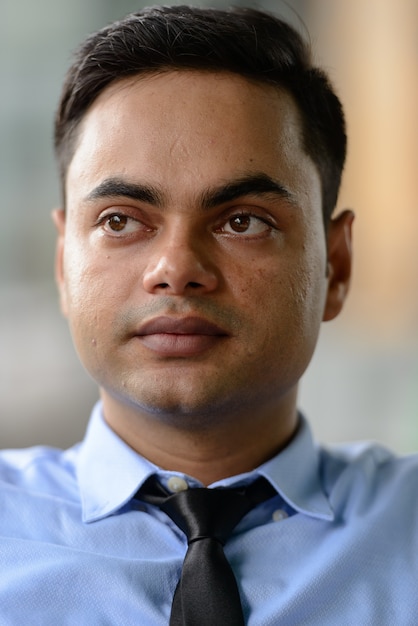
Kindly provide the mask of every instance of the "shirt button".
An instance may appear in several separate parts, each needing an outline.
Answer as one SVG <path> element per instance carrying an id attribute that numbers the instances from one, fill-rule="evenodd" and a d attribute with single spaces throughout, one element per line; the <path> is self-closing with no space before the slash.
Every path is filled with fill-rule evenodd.
<path id="1" fill-rule="evenodd" d="M 168 489 L 172 492 L 175 493 L 186 490 L 188 489 L 188 485 L 186 481 L 182 478 L 177 476 L 173 476 L 168 479 L 167 484 Z"/>
<path id="2" fill-rule="evenodd" d="M 278 522 L 288 517 L 288 515 L 285 510 L 278 509 L 273 512 L 272 517 L 273 521 Z"/>

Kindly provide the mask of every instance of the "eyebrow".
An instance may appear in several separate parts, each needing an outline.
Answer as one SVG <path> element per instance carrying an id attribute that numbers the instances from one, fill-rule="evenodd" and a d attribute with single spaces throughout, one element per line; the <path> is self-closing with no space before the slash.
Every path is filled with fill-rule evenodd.
<path id="1" fill-rule="evenodd" d="M 108 178 L 103 181 L 88 194 L 85 199 L 87 202 L 102 198 L 123 197 L 158 206 L 163 205 L 163 197 L 159 190 L 152 186 L 133 183 L 117 178 Z"/>
<path id="2" fill-rule="evenodd" d="M 287 201 L 292 204 L 297 204 L 295 195 L 280 183 L 264 173 L 251 173 L 240 177 L 217 187 L 203 191 L 199 197 L 199 204 L 203 209 L 208 210 L 229 202 L 233 201 L 245 196 L 261 197 L 268 196 L 274 196 Z M 142 202 L 159 207 L 163 207 L 165 202 L 165 195 L 156 187 L 146 184 L 132 183 L 116 177 L 105 179 L 86 196 L 85 200 L 88 202 L 102 198 L 122 197 Z"/>
<path id="3" fill-rule="evenodd" d="M 237 179 L 216 188 L 203 193 L 201 199 L 201 204 L 205 209 L 209 209 L 245 196 L 262 197 L 268 195 L 276 196 L 296 205 L 296 197 L 285 187 L 280 183 L 264 173 L 258 173 L 245 175 Z"/>

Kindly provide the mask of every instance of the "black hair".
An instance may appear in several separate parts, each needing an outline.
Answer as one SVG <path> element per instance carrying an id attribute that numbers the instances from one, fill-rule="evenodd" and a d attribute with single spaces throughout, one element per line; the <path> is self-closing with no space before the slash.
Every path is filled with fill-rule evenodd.
<path id="1" fill-rule="evenodd" d="M 292 95 L 301 113 L 304 148 L 318 168 L 322 187 L 322 202 L 324 222 L 328 222 L 337 200 L 346 153 L 346 137 L 344 116 L 341 104 L 325 73 L 312 62 L 310 47 L 293 27 L 277 17 L 259 10 L 238 8 L 225 10 L 180 6 L 160 6 L 141 10 L 92 34 L 76 51 L 74 61 L 67 74 L 55 120 L 55 147 L 64 189 L 67 169 L 73 155 L 79 123 L 93 102 L 106 87 L 115 81 L 132 76 L 158 73 L 178 69 L 191 69 L 232 72 L 256 81 L 284 88 Z"/>

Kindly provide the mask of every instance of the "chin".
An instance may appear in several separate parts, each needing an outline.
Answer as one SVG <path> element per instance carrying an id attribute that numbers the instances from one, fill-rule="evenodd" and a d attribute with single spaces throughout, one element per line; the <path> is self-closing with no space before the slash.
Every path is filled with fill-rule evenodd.
<path id="1" fill-rule="evenodd" d="M 224 423 L 225 419 L 242 410 L 242 394 L 238 394 L 241 399 L 239 403 L 233 400 L 230 395 L 225 398 L 225 392 L 222 393 L 220 389 L 209 389 L 199 384 L 199 389 L 194 389 L 189 380 L 189 384 L 184 384 L 182 389 L 164 389 L 157 383 L 155 388 L 138 388 L 139 385 L 125 386 L 120 390 L 107 390 L 106 395 L 112 396 L 112 404 L 117 403 L 121 408 L 124 404 L 135 413 L 146 415 L 156 420 L 192 430 L 206 428 L 218 422 Z"/>

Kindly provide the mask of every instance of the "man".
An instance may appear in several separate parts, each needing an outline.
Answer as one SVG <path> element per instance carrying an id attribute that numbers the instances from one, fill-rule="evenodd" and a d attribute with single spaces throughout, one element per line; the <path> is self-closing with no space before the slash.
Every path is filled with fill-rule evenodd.
<path id="1" fill-rule="evenodd" d="M 58 233 L 56 272 L 61 301 L 81 361 L 99 386 L 101 401 L 94 409 L 85 441 L 66 452 L 42 448 L 2 453 L 1 464 L 1 561 L 0 612 L 3 624 L 169 624 L 321 624 L 415 624 L 417 617 L 417 459 L 398 459 L 379 447 L 349 447 L 331 451 L 314 446 L 306 420 L 297 412 L 297 387 L 314 351 L 321 322 L 336 318 L 344 303 L 350 281 L 352 212 L 334 213 L 345 155 L 346 142 L 342 108 L 323 72 L 312 66 L 308 50 L 294 30 L 276 18 L 254 10 L 213 11 L 183 7 L 159 8 L 139 12 L 91 36 L 80 48 L 66 79 L 56 119 L 56 149 L 62 178 L 63 208 L 53 213 Z M 229 607 L 229 590 L 218 605 L 204 594 L 228 584 L 217 574 L 203 591 L 210 566 L 199 555 L 192 592 L 180 585 L 182 618 L 175 617 L 174 593 L 188 559 L 186 531 L 170 503 L 194 493 L 227 497 L 217 513 L 262 483 L 264 492 L 222 541 L 238 596 L 237 619 Z M 203 615 L 187 619 L 189 603 Z"/>

